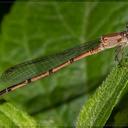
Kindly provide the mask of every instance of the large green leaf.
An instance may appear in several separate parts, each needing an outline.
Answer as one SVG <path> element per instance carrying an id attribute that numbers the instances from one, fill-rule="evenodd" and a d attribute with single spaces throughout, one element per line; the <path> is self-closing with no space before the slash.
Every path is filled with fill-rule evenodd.
<path id="1" fill-rule="evenodd" d="M 90 40 L 92 40 L 104 34 L 111 32 L 119 31 L 124 29 L 127 18 L 128 9 L 126 3 L 108 2 L 52 2 L 44 1 L 33 2 L 29 0 L 25 2 L 15 2 L 9 14 L 5 16 L 5 17 L 2 23 L 2 30 L 0 38 L 0 73 L 8 67 L 23 61 L 34 58 L 39 56 L 46 55 L 61 51 L 65 49 L 84 42 Z M 31 114 L 33 114 L 39 122 L 44 123 L 46 119 L 48 123 L 52 120 L 57 125 L 61 123 L 61 125 L 72 125 L 75 120 L 82 105 L 86 99 L 86 96 L 80 97 L 88 92 L 89 93 L 96 88 L 110 70 L 113 62 L 113 52 L 114 51 L 110 50 L 88 58 L 74 64 L 61 71 L 58 73 L 40 81 L 33 83 L 33 86 L 29 86 L 18 90 L 13 93 L 6 95 L 5 98 L 9 101 L 13 102 L 17 107 L 21 107 Z M 72 99 L 72 97 L 77 97 L 77 100 L 74 99 L 69 102 L 71 103 L 65 103 L 65 99 Z M 61 103 L 61 106 L 56 107 L 55 103 Z M 1 85 L 1 89 L 5 87 L 4 85 Z M 60 97 L 60 91 L 62 95 Z M 44 111 L 44 107 L 46 111 Z M 51 126 L 53 125 L 51 122 Z"/>
<path id="2" fill-rule="evenodd" d="M 97 89 L 95 93 L 89 100 L 82 109 L 78 118 L 77 125 L 78 128 L 89 127 L 89 128 L 97 126 L 98 127 L 103 127 L 108 119 L 112 111 L 115 106 L 119 101 L 123 93 L 128 85 L 128 62 L 127 60 L 124 64 L 123 62 L 123 68 L 121 65 L 121 67 L 119 66 L 113 69 L 109 76 L 108 76 L 106 80 L 102 85 L 102 86 Z"/>

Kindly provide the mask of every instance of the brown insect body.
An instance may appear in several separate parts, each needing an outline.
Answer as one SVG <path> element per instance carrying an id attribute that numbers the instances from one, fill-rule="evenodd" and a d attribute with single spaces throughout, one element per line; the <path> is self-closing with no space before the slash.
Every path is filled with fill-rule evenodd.
<path id="1" fill-rule="evenodd" d="M 0 90 L 0 95 L 2 95 L 6 93 L 8 93 L 17 89 L 18 88 L 22 87 L 32 82 L 36 81 L 40 79 L 48 76 L 52 74 L 69 65 L 73 63 L 74 62 L 91 55 L 96 54 L 99 52 L 100 52 L 106 49 L 111 48 L 118 46 L 128 45 L 128 32 L 126 31 L 122 32 L 120 32 L 106 35 L 102 36 L 101 37 L 98 41 L 99 41 L 99 43 L 96 47 L 92 48 L 87 51 L 86 51 L 81 54 L 77 55 L 65 62 L 45 72 L 43 72 L 40 74 L 36 76 L 26 80 L 22 82 L 11 86 L 6 88 L 1 91 Z M 7 71 L 8 74 L 12 74 L 15 69 L 15 67 L 12 68 L 8 70 Z"/>
<path id="2" fill-rule="evenodd" d="M 111 48 L 117 46 L 121 46 L 122 44 L 127 42 L 128 40 L 127 36 L 127 32 L 118 32 L 120 33 L 115 33 L 102 36 L 101 39 L 102 44 L 104 48 Z"/>

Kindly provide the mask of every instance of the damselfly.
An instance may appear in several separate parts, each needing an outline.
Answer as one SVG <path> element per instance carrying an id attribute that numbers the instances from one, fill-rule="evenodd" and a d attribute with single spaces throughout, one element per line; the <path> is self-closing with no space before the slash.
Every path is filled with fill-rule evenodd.
<path id="1" fill-rule="evenodd" d="M 106 49 L 112 48 L 115 47 L 120 47 L 128 45 L 128 31 L 124 31 L 122 32 L 113 33 L 111 34 L 102 36 L 96 40 L 94 41 L 87 42 L 73 48 L 66 50 L 63 52 L 55 54 L 50 56 L 37 58 L 37 59 L 30 60 L 14 66 L 8 69 L 1 75 L 0 80 L 0 81 L 11 84 L 12 85 L 0 91 L 0 95 L 13 91 L 18 88 L 22 87 L 30 83 L 38 80 L 45 77 L 50 75 L 71 64 L 74 62 L 91 55 L 96 54 Z"/>

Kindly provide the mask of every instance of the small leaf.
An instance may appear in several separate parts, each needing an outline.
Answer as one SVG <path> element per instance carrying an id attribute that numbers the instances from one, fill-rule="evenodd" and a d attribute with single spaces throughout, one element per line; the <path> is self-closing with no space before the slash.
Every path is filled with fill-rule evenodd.
<path id="1" fill-rule="evenodd" d="M 94 94 L 88 101 L 83 108 L 80 113 L 77 122 L 77 126 L 78 128 L 89 127 L 95 127 L 93 126 L 103 127 L 110 115 L 113 109 L 121 97 L 121 96 L 125 90 L 126 86 L 128 86 L 128 69 L 127 67 L 128 61 L 124 62 L 126 63 L 123 62 L 124 67 L 119 67 L 114 68 L 106 80 L 97 90 Z"/>
<path id="2" fill-rule="evenodd" d="M 31 127 L 36 128 L 36 122 L 24 112 L 23 112 L 20 110 L 19 110 L 10 103 L 6 102 L 5 100 L 3 103 L 1 99 L 0 104 L 0 118 L 1 116 L 0 120 L 1 120 L 2 118 L 3 122 L 0 121 L 0 126 L 1 125 L 6 125 L 6 127 L 11 125 L 13 126 L 17 126 L 21 128 L 26 127 Z"/>

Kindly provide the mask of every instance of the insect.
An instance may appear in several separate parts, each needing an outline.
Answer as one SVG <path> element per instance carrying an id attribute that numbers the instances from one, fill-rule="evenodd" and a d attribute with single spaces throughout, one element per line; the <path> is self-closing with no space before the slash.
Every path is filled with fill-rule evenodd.
<path id="1" fill-rule="evenodd" d="M 90 41 L 86 43 L 81 44 L 77 46 L 66 50 L 60 53 L 55 54 L 50 56 L 42 57 L 27 61 L 9 68 L 4 72 L 0 78 L 1 81 L 11 84 L 12 85 L 0 91 L 0 95 L 2 95 L 8 93 L 17 89 L 18 88 L 25 86 L 30 83 L 38 80 L 48 76 L 71 64 L 81 59 L 91 55 L 96 54 L 107 49 L 109 49 L 115 47 L 120 47 L 128 45 L 128 30 L 120 32 L 119 32 L 101 36 L 101 37 L 93 41 Z"/>

